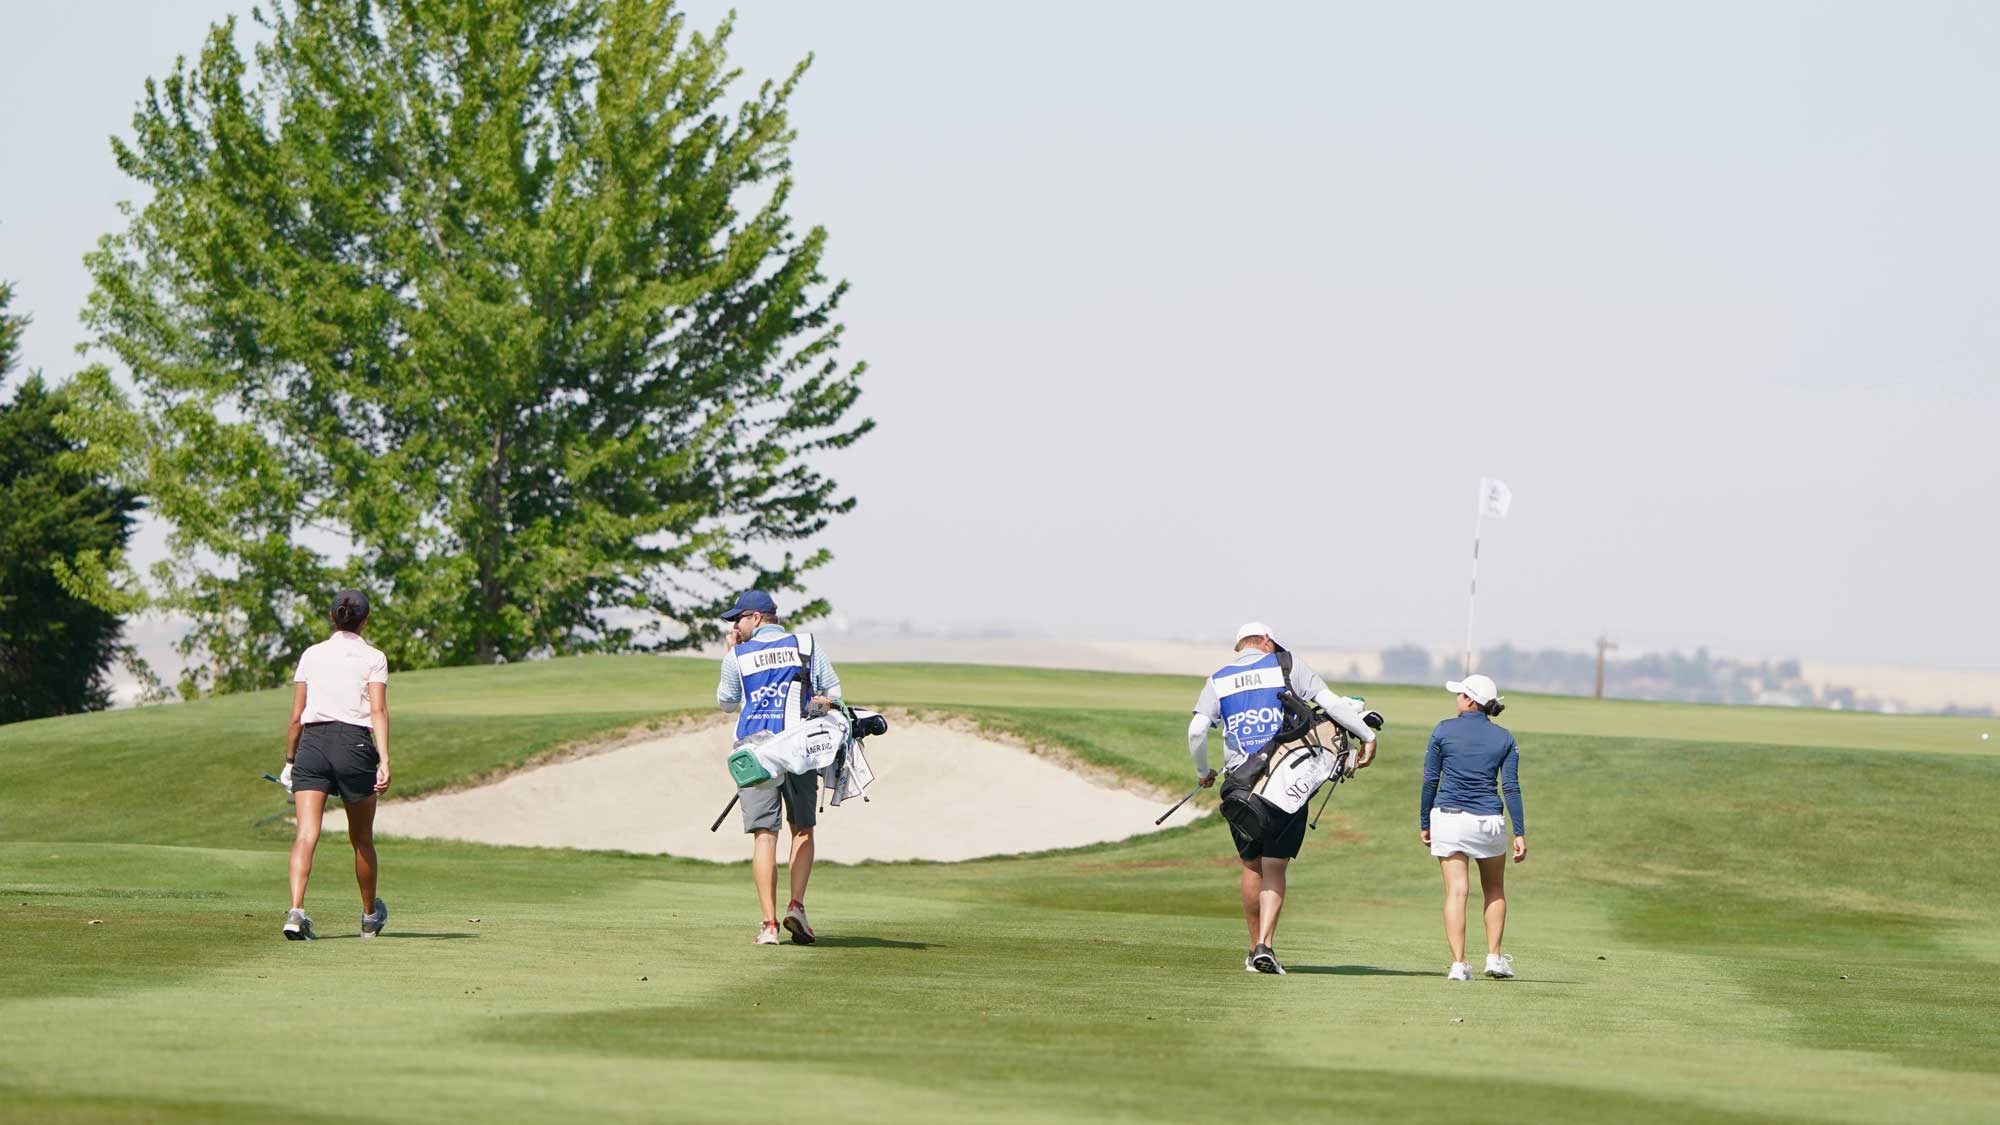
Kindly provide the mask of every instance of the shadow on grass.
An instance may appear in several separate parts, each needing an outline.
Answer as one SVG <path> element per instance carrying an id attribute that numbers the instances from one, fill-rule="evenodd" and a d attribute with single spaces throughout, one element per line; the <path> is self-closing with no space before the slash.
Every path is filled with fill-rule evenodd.
<path id="1" fill-rule="evenodd" d="M 839 948 L 866 948 L 924 950 L 932 948 L 931 943 L 890 939 L 867 936 L 823 936 L 816 939 L 815 945 Z"/>
<path id="2" fill-rule="evenodd" d="M 1325 966 L 1321 965 L 1288 965 L 1285 970 L 1291 974 L 1353 976 L 1424 977 L 1435 977 L 1442 980 L 1445 974 L 1441 972 L 1401 970 L 1362 965 Z M 1563 980 L 1532 979 L 1517 977 L 1510 980 L 1492 982 L 1512 985 L 1516 984 L 1535 985 L 1573 985 L 1580 982 Z"/>
<path id="3" fill-rule="evenodd" d="M 377 935 L 378 939 L 396 940 L 401 939 L 451 940 L 458 939 L 477 939 L 480 934 L 468 932 L 399 932 L 386 931 Z M 354 933 L 321 936 L 317 940 L 359 939 L 361 935 Z"/>
<path id="4" fill-rule="evenodd" d="M 1444 976 L 1435 972 L 1401 970 L 1362 965 L 1344 965 L 1336 966 L 1287 964 L 1285 968 L 1288 974 L 1355 976 L 1380 976 L 1409 977 Z"/>

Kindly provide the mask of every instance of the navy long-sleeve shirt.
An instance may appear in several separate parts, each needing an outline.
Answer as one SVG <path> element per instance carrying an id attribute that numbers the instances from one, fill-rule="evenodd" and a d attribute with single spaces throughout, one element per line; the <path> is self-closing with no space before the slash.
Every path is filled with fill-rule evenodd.
<path id="1" fill-rule="evenodd" d="M 1502 813 L 1501 792 L 1516 836 L 1525 836 L 1522 796 L 1518 775 L 1518 747 L 1511 733 L 1480 711 L 1469 711 L 1438 723 L 1426 750 L 1420 810 L 1420 828 L 1429 830 L 1432 807 L 1449 807 L 1484 816 Z"/>

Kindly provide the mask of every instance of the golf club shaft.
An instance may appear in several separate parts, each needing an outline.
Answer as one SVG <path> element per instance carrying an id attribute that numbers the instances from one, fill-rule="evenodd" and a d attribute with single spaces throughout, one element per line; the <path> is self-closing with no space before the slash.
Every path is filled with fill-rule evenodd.
<path id="1" fill-rule="evenodd" d="M 1201 790 L 1199 785 L 1188 794 L 1159 817 L 1155 822 L 1156 826 L 1161 824 L 1190 800 Z"/>
<path id="2" fill-rule="evenodd" d="M 740 794 L 733 794 L 729 801 L 711 826 L 711 833 L 718 831 L 721 824 L 728 814 L 737 804 Z"/>
<path id="3" fill-rule="evenodd" d="M 1318 821 L 1330 803 L 1334 788 L 1348 776 L 1346 764 L 1350 755 L 1350 751 L 1342 750 L 1336 760 L 1335 770 L 1332 777 L 1326 787 L 1326 795 L 1311 821 L 1309 828 L 1316 831 Z"/>
<path id="4" fill-rule="evenodd" d="M 263 772 L 260 776 L 265 780 L 282 785 L 281 779 L 267 772 Z"/>

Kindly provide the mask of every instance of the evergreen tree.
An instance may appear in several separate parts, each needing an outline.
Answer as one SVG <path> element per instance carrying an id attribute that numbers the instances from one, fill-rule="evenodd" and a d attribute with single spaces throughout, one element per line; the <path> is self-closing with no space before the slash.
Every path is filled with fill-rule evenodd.
<path id="1" fill-rule="evenodd" d="M 129 493 L 113 486 L 79 462 L 80 447 L 63 433 L 58 423 L 66 405 L 64 393 L 48 387 L 38 374 L 26 378 L 0 406 L 0 723 L 99 709 L 109 705 L 107 675 L 116 658 L 131 652 L 120 644 L 122 625 L 115 612 L 75 593 L 73 575 L 79 560 L 117 557 L 129 538 L 137 503 Z M 0 282 L 0 388 L 16 366 L 20 338 L 28 317 L 7 313 L 13 297 L 11 286 Z"/>

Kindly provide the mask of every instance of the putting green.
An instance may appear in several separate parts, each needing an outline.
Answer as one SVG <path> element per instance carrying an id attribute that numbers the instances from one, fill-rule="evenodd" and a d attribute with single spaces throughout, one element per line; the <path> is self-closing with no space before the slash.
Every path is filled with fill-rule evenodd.
<path id="1" fill-rule="evenodd" d="M 1247 975 L 1226 834 L 1214 821 L 1116 846 L 956 865 L 889 864 L 823 868 L 812 884 L 818 947 L 754 948 L 755 902 L 745 867 L 607 854 L 388 842 L 382 850 L 389 935 L 362 943 L 343 843 L 323 842 L 310 907 L 329 941 L 281 942 L 286 837 L 280 793 L 254 776 L 277 759 L 286 701 L 282 692 L 0 728 L 0 1119 L 31 1121 L 383 1120 L 817 1120 L 1210 1121 L 1256 1116 L 1411 1121 L 1495 1113 L 1530 1121 L 1993 1120 L 2000 1115 L 2000 875 L 1981 859 L 2000 818 L 2000 761 L 1976 748 L 1978 721 L 1517 698 L 1505 719 L 1521 734 L 1533 855 L 1509 872 L 1517 982 L 1445 983 L 1436 869 L 1414 838 L 1422 737 L 1444 708 L 1442 691 L 1366 689 L 1392 720 L 1382 761 L 1341 790 L 1294 872 L 1279 948 L 1294 972 L 1283 979 Z M 399 793 L 436 788 L 520 763 L 539 751 L 706 706 L 714 667 L 693 659 L 597 658 L 397 676 L 392 691 Z M 958 713 L 1160 784 L 1185 784 L 1184 715 L 1197 685 L 1182 678 L 950 667 L 852 665 L 841 670 L 856 701 Z M 942 831 L 978 832 L 980 809 L 930 810 Z"/>

